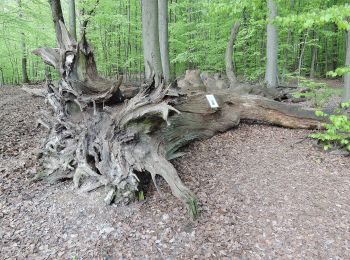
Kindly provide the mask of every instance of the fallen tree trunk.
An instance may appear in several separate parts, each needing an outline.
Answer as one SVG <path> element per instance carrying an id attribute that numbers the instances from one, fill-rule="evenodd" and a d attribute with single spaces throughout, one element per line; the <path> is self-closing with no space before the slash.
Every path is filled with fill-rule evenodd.
<path id="1" fill-rule="evenodd" d="M 186 205 L 190 214 L 194 219 L 198 214 L 197 198 L 181 181 L 176 170 L 169 160 L 179 156 L 179 149 L 190 142 L 210 137 L 238 125 L 241 119 L 252 119 L 292 128 L 320 128 L 319 119 L 315 117 L 313 112 L 257 96 L 234 94 L 227 90 L 214 93 L 219 105 L 217 109 L 210 108 L 204 92 L 200 92 L 193 95 L 179 94 L 176 88 L 167 85 L 156 75 L 153 80 L 141 86 L 139 93 L 129 100 L 124 100 L 120 91 L 121 79 L 116 83 L 101 78 L 97 75 L 92 53 L 84 38 L 79 44 L 70 36 L 64 24 L 60 22 L 59 49 L 42 48 L 35 51 L 46 63 L 52 65 L 60 72 L 61 79 L 56 85 L 48 80 L 46 97 L 53 110 L 44 112 L 40 121 L 42 125 L 48 128 L 48 135 L 43 144 L 40 158 L 43 170 L 36 178 L 54 181 L 71 178 L 76 188 L 80 187 L 86 191 L 91 191 L 101 187 L 106 189 L 105 203 L 115 202 L 128 203 L 134 199 L 140 187 L 140 181 L 144 174 L 150 174 L 155 184 L 155 175 L 162 176 L 170 186 L 172 193 Z"/>

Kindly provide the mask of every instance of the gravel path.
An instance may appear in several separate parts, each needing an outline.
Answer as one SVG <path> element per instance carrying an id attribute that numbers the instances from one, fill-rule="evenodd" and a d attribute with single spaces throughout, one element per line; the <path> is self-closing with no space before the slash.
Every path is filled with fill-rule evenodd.
<path id="1" fill-rule="evenodd" d="M 35 154 L 44 132 L 34 126 L 39 108 L 44 106 L 42 99 L 33 98 L 14 87 L 0 88 L 0 259 L 113 259 L 121 257 L 125 259 L 221 259 L 350 259 L 350 158 L 327 154 L 315 146 L 313 141 L 304 138 L 310 131 L 285 129 L 262 125 L 243 124 L 238 128 L 205 141 L 195 143 L 186 149 L 187 157 L 173 161 L 184 182 L 197 194 L 202 205 L 202 215 L 197 222 L 189 222 L 184 207 L 171 194 L 164 181 L 160 180 L 161 196 L 152 188 L 146 195 L 146 200 L 122 207 L 101 205 L 102 195 L 98 193 L 84 194 L 73 189 L 71 183 L 67 182 L 52 185 L 41 182 L 32 184 L 29 179 L 35 175 Z"/>

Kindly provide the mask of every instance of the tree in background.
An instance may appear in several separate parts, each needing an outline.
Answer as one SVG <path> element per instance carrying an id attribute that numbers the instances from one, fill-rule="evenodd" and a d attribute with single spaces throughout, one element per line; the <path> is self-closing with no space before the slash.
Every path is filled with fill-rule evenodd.
<path id="1" fill-rule="evenodd" d="M 142 0 L 142 32 L 143 46 L 144 56 L 145 78 L 149 80 L 152 76 L 152 72 L 154 72 L 158 75 L 162 75 L 163 72 L 162 67 L 160 48 L 159 34 L 158 17 L 158 0 Z"/>
<path id="2" fill-rule="evenodd" d="M 75 38 L 73 39 L 77 39 L 76 24 L 76 7 L 75 0 L 69 0 L 69 28 L 70 34 Z"/>
<path id="3" fill-rule="evenodd" d="M 163 73 L 165 80 L 168 81 L 170 80 L 170 69 L 169 50 L 168 29 L 168 0 L 158 0 L 158 15 L 159 21 L 158 19 L 159 31 L 159 38 L 160 48 L 161 58 Z"/>
<path id="4" fill-rule="evenodd" d="M 256 82 L 265 80 L 267 60 L 267 32 L 266 27 L 268 8 L 267 1 L 255 0 L 250 1 L 216 0 L 186 0 L 176 1 L 169 1 L 169 55 L 172 76 L 180 76 L 190 67 L 213 73 L 226 71 L 224 56 L 233 21 L 241 20 L 240 32 L 235 42 L 234 65 L 236 76 L 243 80 Z M 279 1 L 275 0 L 278 10 L 278 16 L 273 24 L 278 28 L 278 65 L 281 69 L 283 81 L 286 75 L 298 75 L 300 62 L 300 72 L 303 77 L 325 78 L 328 71 L 344 64 L 345 54 L 344 27 L 340 27 L 339 23 L 348 11 L 347 0 L 328 0 L 299 1 L 293 0 Z M 96 14 L 91 16 L 87 13 L 78 18 L 89 18 L 89 25 L 86 32 L 94 49 L 100 75 L 111 77 L 118 74 L 129 80 L 137 79 L 144 70 L 141 15 L 141 0 L 104 0 L 98 5 Z M 55 40 L 51 21 L 48 0 L 21 0 L 21 10 L 25 19 L 18 19 L 19 10 L 17 0 L 1 0 L 0 5 L 0 61 L 5 83 L 12 84 L 23 82 L 22 67 L 22 59 L 21 32 L 25 32 L 25 41 L 27 52 L 38 46 L 55 46 Z M 27 73 L 32 82 L 44 79 L 45 66 L 34 55 L 27 55 Z M 88 9 L 96 4 L 96 0 L 74 1 L 79 10 Z M 69 21 L 70 1 L 64 0 L 62 4 L 64 20 Z M 57 78 L 58 74 L 53 74 L 53 78 Z M 161 4 L 158 0 L 159 10 Z M 159 27 L 163 24 L 158 22 Z"/>
<path id="5" fill-rule="evenodd" d="M 237 21 L 234 25 L 231 30 L 231 34 L 228 42 L 226 51 L 225 55 L 226 73 L 227 76 L 230 83 L 230 87 L 234 88 L 237 83 L 237 79 L 236 76 L 234 72 L 234 64 L 232 60 L 233 53 L 234 43 L 236 39 L 240 26 L 241 25 L 239 21 Z"/>
<path id="6" fill-rule="evenodd" d="M 268 0 L 268 14 L 267 35 L 266 54 L 267 58 L 265 80 L 268 87 L 276 88 L 278 84 L 278 69 L 277 65 L 278 57 L 278 37 L 276 25 L 273 24 L 274 20 L 277 16 L 277 8 L 274 0 Z"/>
<path id="7" fill-rule="evenodd" d="M 347 71 L 344 76 L 344 87 L 345 91 L 344 97 L 345 101 L 349 101 L 350 99 L 350 72 L 348 71 Z M 346 57 L 345 62 L 345 67 L 346 65 L 348 70 L 350 67 L 350 29 L 348 29 L 346 33 L 347 37 Z"/>
<path id="8" fill-rule="evenodd" d="M 22 58 L 22 79 L 23 83 L 29 83 L 29 79 L 27 71 L 27 52 L 26 43 L 25 34 L 22 30 L 21 35 L 21 40 Z M 17 0 L 17 2 L 19 10 L 19 18 L 21 19 L 23 18 L 22 5 L 21 0 Z"/>
<path id="9" fill-rule="evenodd" d="M 142 0 L 142 33 L 144 57 L 144 62 L 146 79 L 149 79 L 154 71 L 158 75 L 163 75 L 168 82 L 170 78 L 169 46 L 168 39 L 168 0 Z"/>

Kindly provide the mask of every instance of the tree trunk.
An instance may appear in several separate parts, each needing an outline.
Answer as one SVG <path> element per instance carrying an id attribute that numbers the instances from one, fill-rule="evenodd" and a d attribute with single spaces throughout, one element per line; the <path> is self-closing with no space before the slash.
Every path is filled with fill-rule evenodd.
<path id="1" fill-rule="evenodd" d="M 278 40 L 277 29 L 275 25 L 274 26 L 273 21 L 277 15 L 277 9 L 274 0 L 268 0 L 268 5 L 269 15 L 267 29 L 267 59 L 265 79 L 266 83 L 268 87 L 276 88 L 278 84 L 278 70 L 277 66 L 278 52 Z"/>
<path id="2" fill-rule="evenodd" d="M 335 71 L 337 69 L 338 65 L 338 32 L 338 28 L 337 24 L 334 23 L 333 25 L 333 29 L 334 37 L 332 37 L 333 42 L 332 59 L 332 70 Z"/>
<path id="3" fill-rule="evenodd" d="M 344 89 L 345 87 L 344 94 L 344 101 L 349 101 L 350 99 L 350 72 L 347 72 L 344 76 Z M 346 55 L 345 66 L 349 68 L 350 68 L 350 30 L 348 30 L 347 33 L 347 40 Z"/>
<path id="4" fill-rule="evenodd" d="M 231 33 L 229 41 L 227 45 L 225 56 L 226 72 L 228 78 L 230 82 L 230 87 L 233 88 L 235 87 L 237 83 L 237 79 L 234 72 L 234 67 L 232 59 L 233 53 L 234 43 L 236 39 L 239 30 L 240 24 L 240 23 L 241 22 L 237 21 L 231 30 Z"/>
<path id="5" fill-rule="evenodd" d="M 304 36 L 303 39 L 302 47 L 301 50 L 299 58 L 298 67 L 298 74 L 299 78 L 301 76 L 301 72 L 302 68 L 304 55 L 306 46 L 307 38 L 308 38 L 308 34 L 309 32 L 307 31 Z"/>
<path id="6" fill-rule="evenodd" d="M 310 78 L 313 79 L 315 78 L 316 65 L 317 57 L 317 53 L 318 49 L 317 45 L 318 41 L 317 33 L 315 31 L 313 32 L 314 36 L 314 41 L 315 41 L 313 46 L 312 47 L 312 55 L 310 71 Z"/>
<path id="7" fill-rule="evenodd" d="M 76 9 L 75 0 L 69 0 L 69 30 L 72 37 L 76 40 L 77 40 L 76 25 Z"/>
<path id="8" fill-rule="evenodd" d="M 25 36 L 24 32 L 21 32 L 21 43 L 22 55 L 22 59 L 21 64 L 22 62 L 22 79 L 23 83 L 29 83 L 29 79 L 27 69 L 27 52 L 26 47 Z M 19 10 L 19 17 L 21 20 L 23 16 L 22 9 L 21 0 L 17 0 L 17 2 Z"/>
<path id="9" fill-rule="evenodd" d="M 161 59 L 162 65 L 163 75 L 166 81 L 170 82 L 170 70 L 169 51 L 168 30 L 168 0 L 158 0 L 158 5 L 159 13 L 158 11 L 159 19 L 159 35 L 160 49 Z"/>
<path id="10" fill-rule="evenodd" d="M 1 81 L 0 82 L 0 86 L 1 86 L 5 85 L 3 73 L 3 70 L 0 66 L 0 77 Z"/>
<path id="11" fill-rule="evenodd" d="M 287 49 L 290 47 L 292 39 L 292 30 L 290 27 L 288 30 L 287 41 L 286 43 L 287 47 L 284 52 L 284 58 L 283 73 L 283 77 L 282 81 L 284 81 L 285 76 L 287 73 L 288 69 L 289 53 L 290 51 Z M 295 4 L 295 0 L 291 0 L 290 3 L 290 12 L 292 13 L 294 10 Z"/>
<path id="12" fill-rule="evenodd" d="M 49 0 L 50 8 L 51 6 L 52 15 L 55 31 L 57 43 L 60 44 L 62 43 L 62 39 L 60 39 L 58 38 L 62 36 L 61 29 L 59 21 L 60 21 L 63 23 L 64 23 L 64 19 L 60 0 Z M 59 48 L 64 48 L 64 46 L 60 46 L 59 44 Z"/>
<path id="13" fill-rule="evenodd" d="M 144 55 L 144 62 L 146 79 L 151 79 L 153 72 L 155 72 L 158 76 L 162 75 L 162 69 L 160 53 L 159 38 L 158 15 L 158 0 L 142 0 L 142 32 Z"/>

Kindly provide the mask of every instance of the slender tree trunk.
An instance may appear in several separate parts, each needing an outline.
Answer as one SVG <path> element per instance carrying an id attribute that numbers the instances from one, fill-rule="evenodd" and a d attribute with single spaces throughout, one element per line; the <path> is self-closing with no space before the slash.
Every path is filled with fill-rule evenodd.
<path id="1" fill-rule="evenodd" d="M 51 8 L 53 21 L 55 30 L 57 43 L 60 44 L 63 42 L 61 38 L 62 37 L 61 28 L 59 22 L 59 21 L 63 21 L 61 22 L 64 23 L 64 19 L 62 9 L 60 0 L 49 0 L 49 3 Z M 59 45 L 60 48 L 62 48 L 65 46 L 61 46 Z"/>
<path id="2" fill-rule="evenodd" d="M 3 70 L 0 66 L 0 70 L 1 78 L 0 76 L 1 81 L 0 82 L 0 86 L 3 86 L 5 84 L 4 80 L 3 71 Z"/>
<path id="3" fill-rule="evenodd" d="M 162 75 L 162 69 L 160 53 L 159 38 L 158 15 L 158 0 L 142 0 L 142 35 L 143 39 L 144 61 L 146 79 L 150 79 L 152 72 L 156 73 L 158 76 Z"/>
<path id="4" fill-rule="evenodd" d="M 45 64 L 45 77 L 47 80 L 51 80 L 52 79 L 50 67 L 49 65 Z"/>
<path id="5" fill-rule="evenodd" d="M 237 83 L 237 79 L 234 72 L 234 65 L 232 59 L 233 53 L 233 49 L 234 43 L 238 33 L 240 27 L 240 23 L 238 20 L 234 25 L 231 30 L 231 34 L 228 42 L 226 51 L 225 55 L 226 73 L 228 78 L 230 82 L 230 87 L 235 87 L 235 86 Z"/>
<path id="6" fill-rule="evenodd" d="M 22 57 L 22 79 L 24 83 L 29 83 L 29 80 L 27 68 L 27 52 L 26 48 L 25 37 L 24 33 L 21 33 L 22 39 L 21 39 Z"/>
<path id="7" fill-rule="evenodd" d="M 284 78 L 288 70 L 289 52 L 288 48 L 290 47 L 292 40 L 292 31 L 290 27 L 288 30 L 287 40 L 286 45 L 287 43 L 287 47 L 284 52 L 284 57 L 283 74 L 283 79 L 282 79 L 284 82 Z M 290 3 L 290 11 L 291 13 L 294 9 L 295 4 L 295 0 L 291 0 Z"/>
<path id="8" fill-rule="evenodd" d="M 277 29 L 275 25 L 273 23 L 274 18 L 277 16 L 277 9 L 274 0 L 268 0 L 269 20 L 267 27 L 267 59 L 265 79 L 267 86 L 273 88 L 277 87 L 278 83 L 278 70 L 277 66 L 278 50 L 278 38 Z"/>
<path id="9" fill-rule="evenodd" d="M 349 101 L 350 99 L 350 72 L 349 72 L 344 75 L 344 86 L 345 90 L 344 99 L 345 101 Z M 350 67 L 350 30 L 348 30 L 347 33 L 347 40 L 346 55 L 345 66 Z"/>
<path id="10" fill-rule="evenodd" d="M 177 66 L 176 62 L 172 65 L 173 73 L 173 77 L 176 78 L 177 72 Z M 177 20 L 176 8 L 175 10 L 174 8 L 173 19 L 172 21 L 174 25 L 176 24 Z M 176 57 L 177 53 L 175 48 L 174 51 L 174 57 Z M 177 0 L 171 0 L 173 1 L 171 2 L 176 4 L 177 2 Z"/>
<path id="11" fill-rule="evenodd" d="M 299 58 L 298 67 L 298 76 L 301 76 L 301 72 L 303 63 L 303 59 L 305 51 L 307 38 L 308 36 L 308 31 L 307 31 L 304 36 L 303 39 L 304 37 L 301 50 Z"/>
<path id="12" fill-rule="evenodd" d="M 131 55 L 131 49 L 132 51 L 131 44 L 131 5 L 130 0 L 128 0 L 127 10 L 128 24 L 128 29 L 127 46 L 126 48 L 127 52 L 127 69 L 127 73 L 128 71 L 130 76 L 131 75 L 131 71 L 130 73 L 131 67 L 131 63 L 129 59 L 129 58 Z"/>
<path id="13" fill-rule="evenodd" d="M 159 22 L 158 20 L 159 26 L 159 34 L 160 50 L 162 66 L 163 71 L 163 75 L 166 81 L 170 81 L 170 70 L 169 51 L 168 30 L 168 0 L 158 0 L 158 8 Z"/>
<path id="14" fill-rule="evenodd" d="M 316 67 L 317 55 L 318 48 L 316 44 L 317 42 L 318 44 L 318 39 L 317 34 L 314 30 L 314 40 L 315 42 L 312 48 L 312 57 L 310 71 L 310 78 L 313 79 L 315 78 Z"/>
<path id="15" fill-rule="evenodd" d="M 25 36 L 24 32 L 21 32 L 21 41 L 22 59 L 22 79 L 23 83 L 28 83 L 29 81 L 29 79 L 27 69 L 27 52 L 26 47 Z M 22 19 L 23 15 L 22 11 L 22 7 L 21 0 L 17 0 L 17 2 L 19 10 L 19 18 Z"/>
<path id="16" fill-rule="evenodd" d="M 333 24 L 333 28 L 334 36 L 332 40 L 333 40 L 333 46 L 332 63 L 332 70 L 335 71 L 337 69 L 338 65 L 338 34 L 338 28 L 336 24 Z"/>
<path id="17" fill-rule="evenodd" d="M 325 65 L 324 69 L 325 67 L 324 75 L 326 75 L 329 69 L 327 68 L 329 68 L 328 65 L 328 44 L 327 37 L 325 37 L 324 53 L 325 59 Z"/>
<path id="18" fill-rule="evenodd" d="M 69 29 L 71 36 L 73 36 L 75 40 L 77 39 L 76 26 L 76 11 L 75 0 L 69 0 Z"/>

